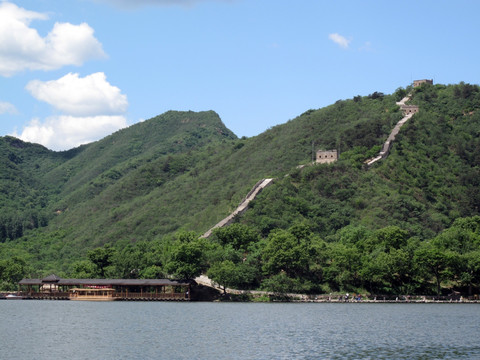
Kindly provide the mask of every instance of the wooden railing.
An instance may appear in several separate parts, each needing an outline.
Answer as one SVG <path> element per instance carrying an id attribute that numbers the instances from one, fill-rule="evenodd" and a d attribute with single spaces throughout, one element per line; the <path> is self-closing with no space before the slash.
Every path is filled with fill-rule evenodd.
<path id="1" fill-rule="evenodd" d="M 181 301 L 190 300 L 189 296 L 184 293 L 149 293 L 123 292 L 113 293 L 113 297 L 117 300 L 158 300 L 156 301 L 164 300 L 168 300 Z M 69 292 L 21 292 L 20 295 L 27 299 L 36 299 L 41 300 L 45 299 L 58 300 L 65 300 L 69 299 L 73 294 Z"/>
<path id="2" fill-rule="evenodd" d="M 130 299 L 134 300 L 135 299 L 142 300 L 140 299 L 151 300 L 189 300 L 185 293 L 134 293 L 130 292 L 126 293 L 122 292 L 123 293 L 114 293 L 114 297 L 118 299 L 128 300 Z"/>
<path id="3" fill-rule="evenodd" d="M 28 299 L 68 299 L 71 293 L 67 292 L 23 292 L 25 293 L 21 293 L 21 295 Z"/>

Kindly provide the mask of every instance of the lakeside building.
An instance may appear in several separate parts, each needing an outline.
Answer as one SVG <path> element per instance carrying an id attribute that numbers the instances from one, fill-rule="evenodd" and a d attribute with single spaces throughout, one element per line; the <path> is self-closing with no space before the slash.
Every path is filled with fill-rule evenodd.
<path id="1" fill-rule="evenodd" d="M 47 299 L 70 300 L 97 300 L 101 301 L 124 300 L 150 300 L 163 301 L 168 300 L 181 301 L 190 300 L 191 288 L 191 283 L 184 281 L 177 281 L 166 279 L 61 279 L 54 274 L 42 279 L 24 279 L 19 282 L 19 294 L 25 299 Z"/>

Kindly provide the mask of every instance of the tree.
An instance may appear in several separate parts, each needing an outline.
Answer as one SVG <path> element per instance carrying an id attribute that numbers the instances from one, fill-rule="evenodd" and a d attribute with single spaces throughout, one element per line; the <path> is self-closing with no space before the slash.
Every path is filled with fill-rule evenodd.
<path id="1" fill-rule="evenodd" d="M 78 261 L 73 264 L 73 270 L 72 277 L 75 278 L 84 279 L 95 278 L 97 273 L 97 269 L 96 267 L 91 261 L 87 260 L 80 260 L 82 261 Z"/>
<path id="2" fill-rule="evenodd" d="M 92 263 L 96 266 L 98 275 L 103 278 L 108 266 L 112 265 L 114 255 L 116 250 L 112 247 L 107 244 L 103 247 L 94 249 L 88 252 L 88 257 Z"/>
<path id="3" fill-rule="evenodd" d="M 414 286 L 414 271 L 412 262 L 413 258 L 410 252 L 404 248 L 399 249 L 390 249 L 389 256 L 389 277 L 391 278 L 391 282 L 393 290 L 397 293 L 409 293 L 413 290 Z"/>
<path id="4" fill-rule="evenodd" d="M 187 243 L 177 243 L 172 252 L 172 257 L 170 261 L 165 267 L 167 272 L 178 278 L 185 279 L 192 279 L 200 275 L 205 268 L 204 252 L 200 241 L 194 241 Z"/>
<path id="5" fill-rule="evenodd" d="M 394 94 L 396 100 L 399 101 L 407 95 L 407 91 L 404 88 L 400 87 L 398 88 L 397 88 Z"/>
<path id="6" fill-rule="evenodd" d="M 461 254 L 476 250 L 480 250 L 480 216 L 475 216 L 473 217 L 459 218 L 455 220 L 452 226 L 444 231 L 435 238 L 435 242 L 440 248 L 457 252 Z"/>
<path id="7" fill-rule="evenodd" d="M 5 290 L 13 290 L 17 288 L 18 282 L 28 274 L 31 270 L 30 266 L 27 263 L 26 259 L 20 256 L 14 256 L 9 259 L 4 260 L 0 261 L 0 288 L 3 288 Z"/>
<path id="8" fill-rule="evenodd" d="M 192 231 L 180 231 L 176 233 L 176 236 L 177 240 L 183 243 L 188 243 L 196 240 L 198 237 L 196 233 Z"/>
<path id="9" fill-rule="evenodd" d="M 296 277 L 307 272 L 308 271 L 309 259 L 308 253 L 306 247 L 292 234 L 288 231 L 284 230 L 275 230 L 270 233 L 267 240 L 267 244 L 263 251 L 262 257 L 263 259 L 263 269 L 266 274 L 273 275 L 283 271 L 289 276 Z"/>
<path id="10" fill-rule="evenodd" d="M 379 99 L 377 98 L 383 99 L 384 95 L 384 93 L 375 91 L 373 94 L 369 94 L 368 97 L 372 99 Z"/>
<path id="11" fill-rule="evenodd" d="M 392 249 L 399 249 L 407 244 L 408 232 L 399 228 L 398 226 L 388 226 L 376 231 L 375 235 L 377 238 L 379 243 L 383 244 L 387 250 Z"/>
<path id="12" fill-rule="evenodd" d="M 300 293 L 305 292 L 305 285 L 300 279 L 289 277 L 285 272 L 281 272 L 266 279 L 262 283 L 262 289 L 264 290 L 273 292 L 277 296 L 284 296 L 289 293 Z"/>
<path id="13" fill-rule="evenodd" d="M 454 258 L 454 253 L 450 251 L 445 251 L 439 248 L 430 242 L 426 242 L 415 252 L 414 261 L 424 274 L 424 279 L 428 281 L 432 276 L 435 280 L 437 296 L 441 294 L 441 282 L 451 276 L 450 267 Z"/>
<path id="14" fill-rule="evenodd" d="M 250 243 L 258 241 L 259 237 L 258 233 L 253 229 L 246 225 L 237 223 L 224 227 L 216 228 L 213 232 L 214 237 L 219 241 L 221 245 L 229 244 L 236 250 L 246 250 Z"/>
<path id="15" fill-rule="evenodd" d="M 360 270 L 362 267 L 362 258 L 361 254 L 355 246 L 348 246 L 338 243 L 331 243 L 327 250 L 327 265 L 324 271 L 325 280 L 329 283 L 331 287 L 343 290 L 355 290 L 360 284 L 361 277 L 360 276 Z"/>
<path id="16" fill-rule="evenodd" d="M 374 292 L 397 293 L 409 293 L 409 287 L 412 281 L 412 267 L 410 255 L 405 249 L 392 249 L 385 251 L 378 249 L 365 258 L 360 272 L 363 280 L 369 284 L 370 290 Z"/>
<path id="17" fill-rule="evenodd" d="M 113 260 L 113 264 L 115 267 L 117 275 L 122 278 L 137 278 L 141 269 L 149 265 L 144 264 L 145 249 L 141 249 L 143 243 L 137 243 L 133 245 L 129 244 L 122 248 L 121 251 L 117 251 L 115 255 Z"/>
<path id="18" fill-rule="evenodd" d="M 213 264 L 210 268 L 207 273 L 208 277 L 212 279 L 216 283 L 222 287 L 225 295 L 226 293 L 226 287 L 236 287 L 240 281 L 240 275 L 236 265 L 230 260 L 225 260 L 225 261 Z"/>
<path id="19" fill-rule="evenodd" d="M 155 279 L 164 277 L 164 272 L 162 268 L 158 266 L 154 265 L 152 265 L 142 270 L 140 274 L 140 277 L 144 279 Z"/>
<path id="20" fill-rule="evenodd" d="M 473 286 L 480 286 L 480 250 L 475 250 L 477 251 L 472 251 L 465 254 L 460 255 L 457 263 L 459 271 L 459 280 L 460 284 L 468 287 L 468 294 L 472 296 L 472 290 Z"/>

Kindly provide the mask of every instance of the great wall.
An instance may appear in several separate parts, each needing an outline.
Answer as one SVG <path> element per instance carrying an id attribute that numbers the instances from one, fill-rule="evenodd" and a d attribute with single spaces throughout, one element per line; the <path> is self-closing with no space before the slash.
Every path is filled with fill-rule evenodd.
<path id="1" fill-rule="evenodd" d="M 368 168 L 378 161 L 387 157 L 390 151 L 392 144 L 399 132 L 401 128 L 413 115 L 419 111 L 419 107 L 416 105 L 406 105 L 406 102 L 410 100 L 411 96 L 411 92 L 401 100 L 396 103 L 404 113 L 404 117 L 398 122 L 389 135 L 378 155 L 374 158 L 366 160 L 365 163 Z M 241 214 L 247 210 L 249 204 L 263 189 L 271 184 L 273 180 L 271 177 L 258 181 L 238 207 L 229 215 L 214 226 L 201 236 L 203 238 L 207 238 L 211 236 L 213 230 L 231 224 L 236 216 Z M 317 150 L 315 164 L 327 164 L 335 162 L 338 160 L 338 155 L 337 150 Z M 416 87 L 426 83 L 433 84 L 433 80 L 423 79 L 425 80 L 415 80 L 413 85 Z"/>
<path id="2" fill-rule="evenodd" d="M 249 204 L 263 189 L 271 184 L 273 180 L 272 178 L 267 178 L 261 180 L 257 182 L 250 192 L 247 194 L 245 198 L 235 210 L 228 216 L 222 220 L 214 226 L 201 236 L 203 238 L 207 238 L 211 235 L 213 230 L 227 225 L 231 224 L 236 216 L 242 214 L 247 209 Z"/>
<path id="3" fill-rule="evenodd" d="M 395 139 L 401 128 L 413 115 L 419 111 L 419 107 L 415 105 L 406 105 L 405 103 L 410 100 L 411 94 L 409 94 L 400 101 L 396 103 L 404 113 L 404 117 L 398 122 L 391 132 L 378 155 L 374 158 L 366 160 L 365 163 L 367 167 L 371 167 L 374 163 L 387 157 L 390 151 L 392 144 Z"/>
<path id="4" fill-rule="evenodd" d="M 392 145 L 402 126 L 415 114 L 419 111 L 418 105 L 406 105 L 406 102 L 410 100 L 412 94 L 410 93 L 403 98 L 403 99 L 396 103 L 404 113 L 404 117 L 397 123 L 389 135 L 378 155 L 374 158 L 364 161 L 368 168 L 377 162 L 387 157 L 391 149 Z M 237 215 L 239 215 L 246 211 L 250 202 L 255 199 L 258 194 L 266 187 L 270 185 L 274 179 L 270 178 L 266 178 L 257 182 L 237 208 L 229 215 L 214 226 L 201 236 L 201 238 L 206 238 L 210 237 L 214 229 L 226 226 L 232 223 Z M 315 164 L 329 164 L 338 160 L 338 155 L 337 150 L 319 150 L 316 154 Z M 201 275 L 195 279 L 197 283 L 221 290 L 214 282 L 205 275 Z M 426 83 L 433 84 L 433 80 L 415 80 L 412 86 L 416 87 Z M 227 289 L 229 293 L 234 293 L 239 290 Z"/>
<path id="5" fill-rule="evenodd" d="M 229 215 L 225 218 L 219 222 L 202 235 L 201 238 L 206 238 L 210 237 L 214 229 L 223 227 L 228 225 L 232 223 L 237 215 L 239 215 L 246 211 L 250 202 L 265 188 L 273 182 L 273 178 L 267 178 L 261 180 L 257 182 L 237 208 Z M 198 284 L 220 290 L 220 287 L 216 284 L 204 274 L 203 274 L 195 278 L 195 280 Z"/>

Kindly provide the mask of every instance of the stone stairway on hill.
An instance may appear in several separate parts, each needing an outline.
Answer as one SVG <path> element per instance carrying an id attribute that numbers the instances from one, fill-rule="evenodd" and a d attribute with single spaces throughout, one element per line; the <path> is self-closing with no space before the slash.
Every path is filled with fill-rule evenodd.
<path id="1" fill-rule="evenodd" d="M 273 180 L 272 178 L 266 178 L 268 179 L 263 179 L 256 183 L 255 185 L 242 202 L 231 214 L 222 220 L 200 237 L 204 238 L 208 238 L 212 233 L 215 228 L 219 228 L 230 224 L 234 221 L 234 217 L 244 212 L 248 207 L 248 205 L 263 189 L 271 184 Z"/>
<path id="2" fill-rule="evenodd" d="M 393 142 L 396 136 L 399 132 L 401 128 L 414 114 L 418 112 L 419 107 L 415 105 L 404 105 L 409 99 L 410 101 L 411 94 L 409 94 L 400 101 L 396 103 L 400 107 L 404 114 L 404 116 L 396 125 L 385 142 L 381 150 L 378 155 L 374 158 L 366 160 L 365 163 L 368 167 L 372 166 L 374 163 L 387 157 L 391 148 Z"/>

